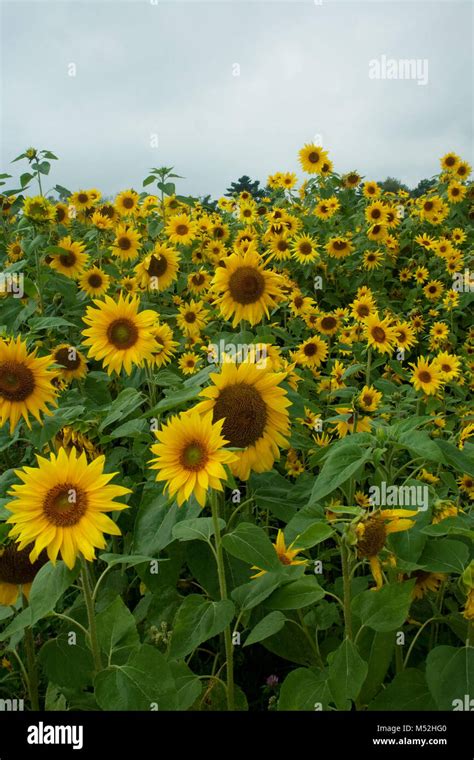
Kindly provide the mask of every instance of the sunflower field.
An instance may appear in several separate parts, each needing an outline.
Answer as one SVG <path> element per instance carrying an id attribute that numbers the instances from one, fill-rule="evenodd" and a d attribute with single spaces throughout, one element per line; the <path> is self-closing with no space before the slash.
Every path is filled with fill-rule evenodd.
<path id="1" fill-rule="evenodd" d="M 179 195 L 179 176 L 169 167 L 151 169 L 140 190 L 127 189 L 108 199 L 97 189 L 46 188 L 55 154 L 30 148 L 15 159 L 25 167 L 17 189 L 8 174 L 1 174 L 0 217 L 0 700 L 23 700 L 25 710 L 180 711 L 335 711 L 462 710 L 474 694 L 474 563 L 472 558 L 474 475 L 474 416 L 470 396 L 473 384 L 472 263 L 474 196 L 470 165 L 452 151 L 440 158 L 440 171 L 419 198 L 406 191 L 389 192 L 355 172 L 339 175 L 324 148 L 308 143 L 298 152 L 304 181 L 291 172 L 275 172 L 260 195 L 245 191 L 215 201 Z"/>

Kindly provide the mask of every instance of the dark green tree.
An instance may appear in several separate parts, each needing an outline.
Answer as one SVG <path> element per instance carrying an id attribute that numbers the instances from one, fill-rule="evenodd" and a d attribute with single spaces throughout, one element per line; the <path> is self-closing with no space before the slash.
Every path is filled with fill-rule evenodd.
<path id="1" fill-rule="evenodd" d="M 393 177 L 387 177 L 385 180 L 378 182 L 379 186 L 386 192 L 396 192 L 402 190 L 409 192 L 408 186 L 403 183 L 399 180 Z"/>
<path id="2" fill-rule="evenodd" d="M 252 195 L 254 199 L 260 199 L 264 194 L 264 189 L 260 187 L 260 183 L 258 180 L 252 181 L 249 176 L 243 174 L 236 182 L 232 182 L 225 194 L 226 197 L 234 197 L 244 191 L 248 191 Z"/>

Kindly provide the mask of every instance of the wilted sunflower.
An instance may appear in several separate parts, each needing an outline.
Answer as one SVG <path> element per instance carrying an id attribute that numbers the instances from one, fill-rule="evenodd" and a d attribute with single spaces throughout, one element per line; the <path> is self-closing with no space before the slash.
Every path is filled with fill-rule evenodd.
<path id="1" fill-rule="evenodd" d="M 213 290 L 218 293 L 216 302 L 224 319 L 232 320 L 232 326 L 236 327 L 242 319 L 246 319 L 252 325 L 258 324 L 265 316 L 269 317 L 269 313 L 283 297 L 282 289 L 283 281 L 281 276 L 266 267 L 252 244 L 244 254 L 232 254 L 226 259 L 225 267 L 219 267 L 213 279 Z"/>
<path id="2" fill-rule="evenodd" d="M 298 566 L 307 564 L 307 560 L 301 559 L 295 559 L 301 550 L 293 548 L 298 539 L 296 538 L 287 548 L 286 545 L 283 531 L 279 528 L 277 535 L 276 541 L 273 545 L 278 558 L 281 564 L 287 566 Z M 260 577 L 268 571 L 260 569 L 258 566 L 252 566 L 252 569 L 258 570 L 260 571 L 250 577 L 253 579 Z"/>
<path id="3" fill-rule="evenodd" d="M 153 252 L 146 256 L 135 268 L 136 277 L 139 287 L 151 290 L 163 291 L 170 287 L 177 278 L 180 255 L 176 250 L 160 243 L 156 243 Z"/>
<path id="4" fill-rule="evenodd" d="M 384 547 L 388 535 L 410 529 L 416 523 L 411 518 L 418 514 L 417 510 L 397 509 L 386 509 L 371 513 L 368 517 L 364 517 L 356 526 L 358 557 L 363 558 L 368 558 L 377 589 L 381 588 L 383 584 L 381 565 L 378 555 Z"/>
<path id="5" fill-rule="evenodd" d="M 86 244 L 72 241 L 71 236 L 67 236 L 58 241 L 58 247 L 64 249 L 61 253 L 54 254 L 51 259 L 49 266 L 69 278 L 76 279 L 81 275 L 87 263 L 89 256 L 84 252 Z"/>
<path id="6" fill-rule="evenodd" d="M 170 327 L 166 324 L 160 324 L 152 329 L 152 333 L 154 336 L 156 341 L 152 357 L 148 361 L 151 365 L 159 368 L 169 363 L 172 359 L 175 353 L 175 350 L 179 343 L 173 340 L 173 333 Z"/>
<path id="7" fill-rule="evenodd" d="M 434 572 L 429 572 L 421 570 L 416 570 L 406 577 L 407 580 L 414 578 L 416 579 L 415 585 L 412 594 L 413 599 L 421 599 L 429 592 L 437 592 L 442 584 L 447 578 L 445 574 Z"/>
<path id="8" fill-rule="evenodd" d="M 251 471 L 262 472 L 271 470 L 275 460 L 279 458 L 279 448 L 287 445 L 286 437 L 289 432 L 289 419 L 288 408 L 290 404 L 286 391 L 280 385 L 285 378 L 285 373 L 278 373 L 245 361 L 238 365 L 229 362 L 223 364 L 220 374 L 211 374 L 210 378 L 213 384 L 200 392 L 200 396 L 206 399 L 198 404 L 196 408 L 200 413 L 212 410 L 214 421 L 224 418 L 223 433 L 230 446 L 242 449 L 238 454 L 238 460 L 230 466 L 233 474 L 244 480 L 248 479 Z"/>
<path id="9" fill-rule="evenodd" d="M 365 335 L 369 345 L 375 348 L 381 353 L 391 353 L 397 340 L 396 327 L 392 326 L 390 318 L 380 319 L 377 313 L 371 315 L 364 320 Z"/>
<path id="10" fill-rule="evenodd" d="M 55 374 L 51 367 L 51 357 L 40 358 L 36 356 L 36 348 L 32 353 L 28 353 L 26 343 L 19 338 L 7 340 L 0 339 L 0 424 L 3 425 L 8 418 L 10 422 L 10 434 L 14 429 L 22 415 L 26 423 L 30 427 L 29 414 L 33 415 L 37 420 L 41 421 L 40 413 L 47 415 L 51 414 L 47 404 L 56 405 L 55 397 L 57 392 L 52 383 Z"/>
<path id="11" fill-rule="evenodd" d="M 173 417 L 154 433 L 159 442 L 151 446 L 151 451 L 155 456 L 151 461 L 152 469 L 157 470 L 156 481 L 166 481 L 165 488 L 171 496 L 175 496 L 179 507 L 193 494 L 201 507 L 205 506 L 207 491 L 211 489 L 222 491 L 222 481 L 226 482 L 228 477 L 224 465 L 236 462 L 236 455 L 225 448 L 227 441 L 222 434 L 224 420 L 213 422 L 212 413 L 201 415 L 193 410 Z"/>
<path id="12" fill-rule="evenodd" d="M 120 373 L 123 366 L 127 374 L 131 373 L 133 365 L 142 366 L 144 360 L 151 360 L 155 349 L 155 340 L 152 329 L 155 324 L 157 317 L 156 311 L 148 310 L 138 313 L 139 303 L 137 297 L 119 295 L 118 302 L 107 296 L 102 300 L 94 300 L 94 307 L 89 306 L 82 321 L 91 326 L 82 333 L 86 337 L 85 344 L 89 346 L 88 357 L 102 361 L 109 375 L 115 372 Z"/>
<path id="13" fill-rule="evenodd" d="M 95 297 L 98 298 L 106 293 L 110 284 L 110 276 L 97 266 L 95 266 L 83 272 L 79 279 L 79 283 L 81 290 L 91 297 Z"/>
<path id="14" fill-rule="evenodd" d="M 131 225 L 120 223 L 115 230 L 115 240 L 112 246 L 112 254 L 123 261 L 127 261 L 135 259 L 138 255 L 141 238 L 140 234 Z"/>
<path id="15" fill-rule="evenodd" d="M 68 454 L 61 448 L 57 456 L 51 452 L 49 459 L 37 456 L 38 467 L 25 467 L 14 472 L 23 482 L 19 485 L 13 485 L 9 493 L 14 499 L 5 506 L 13 513 L 6 522 L 13 525 L 9 535 L 18 541 L 20 551 L 33 543 L 35 544 L 29 555 L 31 562 L 35 562 L 45 548 L 50 560 L 55 563 L 59 552 L 66 565 L 72 570 L 77 557 L 81 553 L 89 562 L 95 558 L 95 548 L 105 549 L 104 531 L 113 535 L 121 535 L 120 529 L 104 512 L 124 509 L 128 505 L 114 501 L 115 497 L 130 493 L 130 489 L 115 485 L 107 485 L 116 473 L 104 474 L 105 456 L 100 456 L 89 464 L 84 453 L 79 456 L 73 447 Z"/>
<path id="16" fill-rule="evenodd" d="M 169 239 L 172 243 L 186 245 L 190 243 L 195 239 L 197 231 L 195 222 L 191 220 L 187 214 L 179 214 L 172 217 L 166 225 L 165 231 Z"/>
<path id="17" fill-rule="evenodd" d="M 411 381 L 417 391 L 422 391 L 427 395 L 434 395 L 439 388 L 442 382 L 442 373 L 438 365 L 435 361 L 429 362 L 424 356 L 420 356 L 416 364 L 410 363 L 413 370 Z"/>
<path id="18" fill-rule="evenodd" d="M 83 354 L 74 346 L 64 343 L 57 346 L 51 353 L 51 361 L 59 366 L 59 377 L 67 382 L 85 377 L 87 373 L 87 363 Z"/>
<path id="19" fill-rule="evenodd" d="M 19 593 L 22 593 L 28 600 L 32 583 L 34 578 L 41 568 L 48 560 L 46 553 L 44 550 L 33 564 L 28 557 L 32 547 L 27 547 L 23 550 L 19 550 L 17 544 L 12 543 L 7 546 L 0 548 L 0 605 L 10 606 L 16 603 Z"/>

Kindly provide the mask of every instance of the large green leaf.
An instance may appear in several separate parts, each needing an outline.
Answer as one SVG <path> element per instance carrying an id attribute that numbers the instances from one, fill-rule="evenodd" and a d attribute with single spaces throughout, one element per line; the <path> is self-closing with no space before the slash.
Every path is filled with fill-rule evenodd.
<path id="1" fill-rule="evenodd" d="M 435 648 L 428 655 L 426 665 L 426 678 L 430 692 L 439 710 L 466 709 L 458 706 L 464 702 L 467 694 L 468 701 L 474 697 L 474 647 L 463 647 L 459 648 L 443 645 Z"/>
<path id="2" fill-rule="evenodd" d="M 189 541 L 194 540 L 209 541 L 210 537 L 214 534 L 214 530 L 213 519 L 209 517 L 202 517 L 198 518 L 184 520 L 174 526 L 172 532 L 173 537 L 181 541 Z M 219 518 L 219 524 L 221 532 L 225 528 L 226 522 Z"/>
<path id="3" fill-rule="evenodd" d="M 286 584 L 272 593 L 272 595 L 266 600 L 265 605 L 271 609 L 285 610 L 296 609 L 300 609 L 311 605 L 323 598 L 325 594 L 324 590 L 313 576 L 305 576 L 305 577 Z"/>
<path id="4" fill-rule="evenodd" d="M 130 654 L 130 650 L 139 645 L 139 639 L 133 615 L 120 597 L 116 597 L 116 599 L 104 610 L 96 616 L 97 634 L 100 646 L 110 663 L 112 661 L 121 663 L 125 662 Z"/>
<path id="5" fill-rule="evenodd" d="M 437 440 L 436 443 L 441 450 L 445 462 L 451 466 L 458 472 L 462 474 L 468 474 L 474 477 L 474 456 L 472 452 L 472 448 L 467 443 L 463 451 L 460 450 L 453 444 L 443 440 Z"/>
<path id="6" fill-rule="evenodd" d="M 362 624 L 377 631 L 384 632 L 396 630 L 404 623 L 407 618 L 412 599 L 412 591 L 415 583 L 414 579 L 408 581 L 384 586 L 378 591 L 367 590 L 357 595 L 352 602 L 352 609 L 355 615 L 361 620 Z"/>
<path id="7" fill-rule="evenodd" d="M 155 494 L 155 487 L 151 487 L 151 492 L 147 491 L 138 511 L 134 529 L 133 551 L 147 555 L 155 555 L 175 540 L 173 536 L 173 528 L 180 521 L 195 517 L 201 512 L 198 503 L 189 503 L 185 506 L 179 508 L 175 502 L 170 505 L 169 500 L 164 494 Z"/>
<path id="8" fill-rule="evenodd" d="M 264 570 L 271 571 L 277 571 L 282 568 L 275 550 L 264 530 L 252 523 L 240 523 L 234 531 L 225 535 L 222 540 L 222 544 L 225 550 L 230 554 L 252 565 Z"/>
<path id="9" fill-rule="evenodd" d="M 279 573 L 265 573 L 264 575 L 254 579 L 249 582 L 234 589 L 231 594 L 232 598 L 241 609 L 249 610 L 256 606 L 266 599 L 276 588 L 278 588 L 285 579 L 283 575 Z"/>
<path id="10" fill-rule="evenodd" d="M 360 701 L 364 704 L 368 704 L 374 697 L 380 689 L 392 661 L 396 636 L 396 631 L 386 632 L 379 632 L 369 628 L 365 628 L 358 638 L 358 648 L 361 655 L 368 664 L 368 672 L 360 693 Z"/>
<path id="11" fill-rule="evenodd" d="M 462 573 L 469 560 L 469 551 L 467 546 L 461 541 L 443 538 L 439 540 L 432 540 L 428 541 L 422 554 L 417 563 L 422 566 L 424 570 L 432 572 L 449 573 Z"/>
<path id="12" fill-rule="evenodd" d="M 306 668 L 299 668 L 289 673 L 281 687 L 278 705 L 278 710 L 283 711 L 302 711 L 327 710 L 332 699 L 330 688 L 328 682 L 328 673 Z"/>
<path id="13" fill-rule="evenodd" d="M 46 642 L 41 649 L 38 656 L 39 661 L 48 679 L 57 685 L 72 688 L 81 688 L 92 683 L 93 663 L 91 652 L 84 642 L 83 638 L 76 633 L 76 643 L 70 644 L 67 634 L 62 634 L 57 638 Z"/>
<path id="14" fill-rule="evenodd" d="M 342 447 L 338 447 L 330 451 L 319 474 L 313 487 L 310 502 L 318 502 L 333 492 L 348 480 L 371 458 L 372 452 L 371 448 L 362 449 L 358 444 L 349 443 Z"/>
<path id="15" fill-rule="evenodd" d="M 243 646 L 245 647 L 263 640 L 277 632 L 285 625 L 286 618 L 280 611 L 274 611 L 265 616 L 252 630 L 248 636 Z"/>
<path id="16" fill-rule="evenodd" d="M 356 699 L 365 680 L 368 670 L 368 665 L 361 657 L 356 647 L 352 641 L 346 638 L 338 648 L 328 656 L 329 672 L 329 686 L 336 705 L 338 709 L 345 710 L 350 709 L 350 701 Z"/>
<path id="17" fill-rule="evenodd" d="M 172 675 L 170 667 L 165 658 L 157 649 L 144 644 L 139 651 L 135 652 L 125 665 L 115 665 L 99 673 L 94 680 L 95 696 L 98 704 L 103 710 L 112 711 L 148 711 L 152 710 L 165 711 L 176 710 L 178 706 L 178 695 L 176 685 Z"/>
<path id="18" fill-rule="evenodd" d="M 395 676 L 395 677 L 384 690 L 380 691 L 376 698 L 370 703 L 367 709 L 371 711 L 431 711 L 437 709 L 429 692 L 424 674 L 420 671 L 415 669 L 407 669 Z"/>
<path id="19" fill-rule="evenodd" d="M 185 657 L 201 644 L 224 630 L 231 621 L 234 615 L 234 604 L 229 599 L 215 602 L 207 600 L 198 594 L 187 596 L 178 611 L 173 626 L 173 631 L 170 648 L 170 656 L 177 659 Z"/>

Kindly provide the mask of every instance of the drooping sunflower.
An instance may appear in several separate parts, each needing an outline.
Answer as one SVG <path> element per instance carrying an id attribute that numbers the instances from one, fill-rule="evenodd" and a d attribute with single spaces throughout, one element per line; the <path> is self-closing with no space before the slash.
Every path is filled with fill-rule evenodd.
<path id="1" fill-rule="evenodd" d="M 121 216 L 126 216 L 133 215 L 137 212 L 138 208 L 139 196 L 134 190 L 126 190 L 119 193 L 116 197 L 114 203 L 115 208 Z"/>
<path id="2" fill-rule="evenodd" d="M 434 572 L 429 572 L 421 570 L 416 570 L 407 576 L 407 580 L 414 578 L 416 579 L 415 585 L 412 594 L 413 599 L 417 600 L 422 598 L 429 592 L 438 592 L 441 585 L 447 578 L 446 574 Z"/>
<path id="3" fill-rule="evenodd" d="M 193 336 L 197 335 L 203 330 L 206 325 L 209 312 L 204 307 L 203 303 L 200 301 L 195 301 L 193 299 L 188 303 L 186 303 L 179 307 L 179 312 L 176 319 L 178 326 L 186 336 Z"/>
<path id="4" fill-rule="evenodd" d="M 27 217 L 37 222 L 51 222 L 55 220 L 55 208 L 47 199 L 42 196 L 31 197 L 25 198 L 23 206 L 23 214 Z"/>
<path id="5" fill-rule="evenodd" d="M 149 309 L 138 313 L 139 301 L 136 297 L 120 294 L 118 301 L 114 301 L 111 297 L 105 295 L 104 300 L 94 300 L 94 307 L 89 306 L 83 320 L 89 327 L 81 333 L 86 337 L 85 344 L 89 346 L 88 357 L 103 361 L 103 365 L 107 370 L 108 374 L 120 373 L 122 366 L 127 374 L 131 373 L 133 365 L 141 366 L 145 360 L 151 360 L 155 349 L 155 338 L 152 330 L 157 320 L 157 313 Z"/>
<path id="6" fill-rule="evenodd" d="M 157 470 L 156 481 L 166 481 L 165 488 L 173 498 L 175 495 L 179 507 L 193 494 L 201 507 L 205 506 L 207 491 L 211 489 L 223 491 L 222 481 L 226 482 L 228 477 L 224 465 L 230 465 L 236 461 L 236 455 L 224 447 L 228 442 L 223 434 L 224 420 L 220 419 L 214 422 L 212 413 L 201 415 L 195 410 L 173 417 L 154 433 L 159 442 L 151 446 L 151 451 L 155 456 L 151 461 L 152 469 Z"/>
<path id="7" fill-rule="evenodd" d="M 374 412 L 378 407 L 382 398 L 382 393 L 376 390 L 373 386 L 369 386 L 365 385 L 360 392 L 358 398 L 358 402 L 361 409 L 366 412 Z"/>
<path id="8" fill-rule="evenodd" d="M 416 364 L 409 363 L 413 370 L 411 381 L 417 391 L 422 391 L 427 395 L 432 395 L 436 393 L 442 382 L 442 372 L 439 366 L 435 361 L 429 362 L 424 356 L 420 356 Z"/>
<path id="9" fill-rule="evenodd" d="M 276 541 L 273 545 L 278 558 L 281 564 L 287 566 L 295 566 L 307 564 L 307 560 L 301 559 L 297 559 L 297 556 L 302 549 L 293 548 L 298 539 L 297 537 L 287 548 L 283 531 L 279 528 L 277 535 Z M 250 577 L 253 579 L 260 577 L 266 573 L 267 571 L 256 566 L 252 566 L 252 570 L 256 570 L 260 571 Z"/>
<path id="10" fill-rule="evenodd" d="M 213 279 L 212 288 L 217 294 L 216 302 L 224 319 L 232 321 L 232 326 L 236 327 L 241 320 L 245 319 L 252 325 L 258 324 L 283 298 L 282 286 L 283 282 L 282 276 L 265 267 L 265 265 L 252 243 L 244 254 L 232 254 L 226 259 L 224 267 L 219 267 Z"/>
<path id="11" fill-rule="evenodd" d="M 4 424 L 8 418 L 10 425 L 10 434 L 14 429 L 22 415 L 28 427 L 30 427 L 29 414 L 33 415 L 37 420 L 41 421 L 40 413 L 47 415 L 51 414 L 47 404 L 57 405 L 55 400 L 56 390 L 52 383 L 55 374 L 51 367 L 51 357 L 40 358 L 36 356 L 37 348 L 30 354 L 25 343 L 19 338 L 6 340 L 0 339 L 0 426 Z"/>
<path id="12" fill-rule="evenodd" d="M 190 217 L 184 213 L 173 216 L 166 225 L 165 231 L 170 241 L 175 244 L 187 245 L 195 239 L 197 232 L 196 222 L 192 221 Z"/>
<path id="13" fill-rule="evenodd" d="M 72 241 L 71 236 L 67 236 L 58 241 L 58 246 L 65 251 L 58 254 L 54 254 L 50 262 L 50 266 L 57 271 L 69 278 L 78 279 L 87 264 L 89 258 L 88 254 L 84 253 L 85 247 L 84 243 Z"/>
<path id="14" fill-rule="evenodd" d="M 313 262 L 319 257 L 318 246 L 313 238 L 308 235 L 298 235 L 292 240 L 291 247 L 293 258 L 302 264 L 305 264 Z"/>
<path id="15" fill-rule="evenodd" d="M 59 377 L 67 382 L 85 377 L 87 373 L 87 363 L 85 357 L 77 348 L 66 343 L 57 346 L 51 353 L 51 361 L 59 366 Z"/>
<path id="16" fill-rule="evenodd" d="M 99 298 L 101 296 L 105 295 L 110 285 L 110 276 L 97 266 L 95 266 L 83 272 L 78 281 L 81 290 L 91 297 Z"/>
<path id="17" fill-rule="evenodd" d="M 386 509 L 376 511 L 365 517 L 357 524 L 355 529 L 357 536 L 357 550 L 359 558 L 368 558 L 373 577 L 376 582 L 376 589 L 380 589 L 383 584 L 383 579 L 381 565 L 378 555 L 384 549 L 386 540 L 390 534 L 410 529 L 416 523 L 412 518 L 418 514 L 417 510 L 397 509 Z"/>
<path id="18" fill-rule="evenodd" d="M 115 233 L 115 240 L 112 246 L 112 254 L 123 261 L 128 261 L 136 258 L 140 249 L 141 234 L 129 224 L 120 223 L 117 227 Z"/>
<path id="19" fill-rule="evenodd" d="M 169 288 L 177 278 L 179 265 L 180 255 L 176 250 L 160 243 L 156 243 L 153 252 L 146 256 L 135 268 L 136 277 L 139 287 L 161 292 Z"/>
<path id="20" fill-rule="evenodd" d="M 28 600 L 32 583 L 36 575 L 44 564 L 48 561 L 46 552 L 42 552 L 35 562 L 31 563 L 28 555 L 32 547 L 20 550 L 14 542 L 0 549 L 0 605 L 8 606 L 16 603 L 19 593 L 22 593 Z"/>
<path id="21" fill-rule="evenodd" d="M 299 160 L 303 170 L 304 171 L 311 174 L 316 173 L 320 173 L 324 162 L 328 159 L 327 152 L 319 146 L 312 143 L 310 144 L 305 144 L 303 148 L 299 152 Z"/>
<path id="22" fill-rule="evenodd" d="M 152 331 L 156 341 L 152 357 L 148 362 L 152 365 L 158 368 L 170 363 L 175 353 L 175 349 L 179 345 L 178 342 L 173 340 L 173 333 L 170 327 L 166 324 L 160 324 L 153 328 Z"/>
<path id="23" fill-rule="evenodd" d="M 380 319 L 377 313 L 366 318 L 364 322 L 365 334 L 369 346 L 376 348 L 381 353 L 391 353 L 397 340 L 396 328 L 391 323 L 390 318 Z"/>
<path id="24" fill-rule="evenodd" d="M 114 501 L 115 497 L 130 493 L 130 489 L 107 483 L 118 473 L 104 474 L 105 456 L 100 456 L 88 464 L 85 453 L 79 455 L 73 447 L 68 454 L 61 448 L 57 456 L 52 452 L 48 459 L 37 456 L 37 467 L 27 467 L 14 472 L 23 482 L 19 485 L 13 485 L 9 494 L 15 498 L 5 506 L 13 513 L 6 522 L 13 525 L 9 535 L 17 540 L 20 551 L 33 543 L 34 547 L 29 554 L 30 561 L 35 562 L 45 548 L 50 560 L 55 563 L 59 553 L 70 570 L 74 567 L 77 556 L 81 554 L 90 562 L 95 558 L 95 548 L 105 548 L 104 531 L 113 535 L 121 535 L 120 529 L 104 512 L 124 509 L 128 505 Z"/>
<path id="25" fill-rule="evenodd" d="M 196 410 L 202 414 L 212 409 L 214 422 L 224 418 L 223 433 L 230 446 L 242 449 L 238 454 L 237 461 L 230 466 L 233 474 L 244 480 L 248 479 L 251 471 L 262 472 L 271 470 L 275 460 L 279 458 L 279 448 L 287 445 L 287 436 L 289 432 L 289 419 L 288 408 L 290 404 L 286 391 L 280 386 L 287 374 L 276 372 L 249 362 L 243 362 L 238 365 L 227 361 L 219 374 L 211 374 L 210 378 L 213 384 L 201 391 L 200 396 L 206 399 L 197 405 Z"/>

